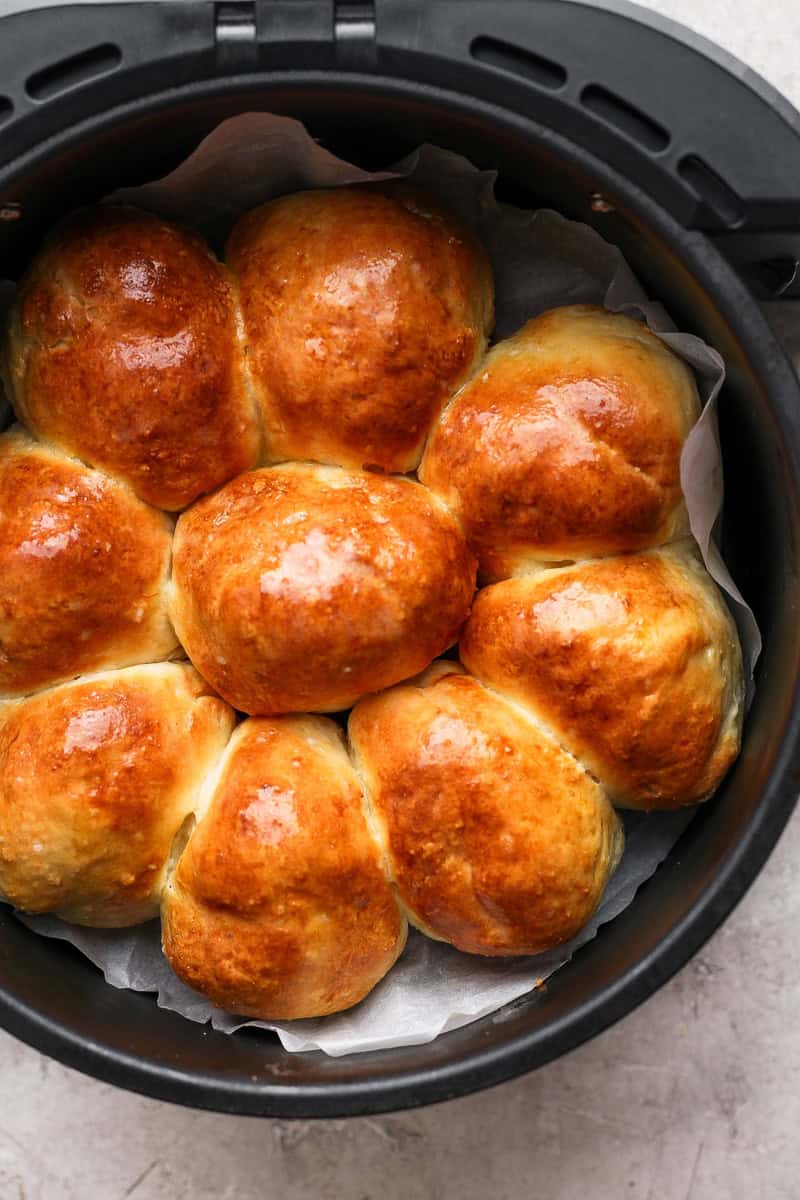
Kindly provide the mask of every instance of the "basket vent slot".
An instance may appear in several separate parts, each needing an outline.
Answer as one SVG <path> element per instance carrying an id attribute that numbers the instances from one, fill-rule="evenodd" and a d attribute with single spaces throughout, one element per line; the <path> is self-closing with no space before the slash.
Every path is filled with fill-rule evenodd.
<path id="1" fill-rule="evenodd" d="M 581 93 L 581 103 L 607 123 L 637 142 L 651 152 L 656 153 L 666 150 L 670 142 L 670 135 L 662 126 L 627 101 L 598 85 L 590 84 Z"/>
<path id="2" fill-rule="evenodd" d="M 99 76 L 107 74 L 117 68 L 122 60 L 122 53 L 119 47 L 109 42 L 89 49 L 36 72 L 29 77 L 26 84 L 26 91 L 35 100 L 48 100 L 71 88 L 84 84 Z"/>
<path id="3" fill-rule="evenodd" d="M 471 55 L 475 60 L 523 78 L 541 88 L 553 91 L 561 89 L 566 84 L 568 76 L 565 68 L 561 65 L 527 50 L 487 36 L 480 36 L 473 41 L 470 48 Z"/>
<path id="4" fill-rule="evenodd" d="M 743 203 L 734 190 L 709 166 L 701 159 L 694 155 L 687 155 L 681 159 L 678 165 L 678 172 L 698 199 L 704 203 L 726 226 L 735 227 L 743 223 L 745 216 Z"/>
<path id="5" fill-rule="evenodd" d="M 0 125 L 10 118 L 14 110 L 13 102 L 5 96 L 0 95 Z"/>

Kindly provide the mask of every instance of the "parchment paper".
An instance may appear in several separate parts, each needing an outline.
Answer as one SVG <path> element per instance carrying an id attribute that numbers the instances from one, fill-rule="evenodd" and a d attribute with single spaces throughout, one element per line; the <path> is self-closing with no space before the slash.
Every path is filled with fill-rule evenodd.
<path id="1" fill-rule="evenodd" d="M 234 221 L 247 209 L 286 192 L 404 176 L 443 199 L 479 234 L 491 257 L 497 289 L 496 339 L 507 336 L 533 315 L 559 304 L 596 303 L 640 318 L 695 370 L 704 409 L 683 450 L 681 476 L 692 530 L 709 571 L 726 594 L 741 634 L 749 690 L 761 643 L 754 618 L 731 579 L 712 539 L 722 504 L 722 473 L 716 418 L 717 399 L 724 380 L 724 364 L 717 352 L 692 335 L 678 333 L 659 303 L 649 302 L 620 252 L 591 229 L 546 210 L 528 212 L 497 203 L 494 197 L 495 173 L 478 170 L 459 155 L 424 145 L 389 172 L 370 174 L 329 154 L 295 120 L 264 114 L 244 114 L 220 124 L 168 178 L 117 193 L 109 200 L 135 204 L 197 228 L 219 249 Z M 157 1004 L 229 1033 L 247 1024 L 275 1030 L 288 1051 L 320 1050 L 335 1055 L 425 1042 L 492 1012 L 530 992 L 633 900 L 636 892 L 662 862 L 692 818 L 693 810 L 663 814 L 624 813 L 627 849 L 594 918 L 572 942 L 550 953 L 522 959 L 488 960 L 465 955 L 413 932 L 399 964 L 356 1009 L 329 1018 L 273 1024 L 243 1021 L 217 1009 L 178 980 L 161 954 L 158 922 L 123 931 L 90 930 L 69 926 L 53 917 L 18 916 L 34 931 L 71 942 L 102 970 L 110 985 L 157 993 Z M 0 305 L 9 291 L 0 284 Z"/>

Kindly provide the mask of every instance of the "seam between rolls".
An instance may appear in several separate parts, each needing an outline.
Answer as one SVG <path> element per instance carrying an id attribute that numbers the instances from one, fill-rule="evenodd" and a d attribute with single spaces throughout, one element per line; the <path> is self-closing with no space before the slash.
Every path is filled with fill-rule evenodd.
<path id="1" fill-rule="evenodd" d="M 476 570 L 478 565 L 478 556 L 467 536 L 463 520 L 459 512 L 448 504 L 440 495 L 415 475 L 413 482 L 424 489 L 434 507 L 451 521 L 464 542 L 476 565 Z M 476 582 L 474 593 L 475 595 L 479 589 Z"/>
<path id="2" fill-rule="evenodd" d="M 350 736 L 349 725 L 344 737 L 344 746 L 361 791 L 361 806 L 368 832 L 379 853 L 381 869 L 391 888 L 393 897 L 400 913 L 406 923 L 433 940 L 439 941 L 443 940 L 422 925 L 401 894 L 397 881 L 389 848 L 389 839 L 383 823 L 378 816 L 356 744 Z"/>
<path id="3" fill-rule="evenodd" d="M 2 435 L 13 433 L 25 435 L 32 444 L 31 449 L 38 449 L 68 464 L 79 466 L 87 472 L 101 476 L 115 486 L 126 492 L 131 499 L 162 518 L 167 526 L 173 529 L 181 510 L 165 509 L 143 498 L 132 484 L 127 479 L 104 466 L 94 463 L 80 455 L 76 450 L 68 448 L 28 424 L 18 410 L 16 404 L 12 398 L 13 393 L 8 397 L 16 421 L 2 431 Z"/>
<path id="4" fill-rule="evenodd" d="M 207 771 L 194 790 L 191 808 L 174 837 L 162 879 L 160 899 L 162 901 L 165 894 L 173 889 L 173 878 L 180 861 L 191 843 L 195 833 L 210 810 L 214 796 L 221 781 L 234 749 L 237 734 L 244 723 L 240 722 L 234 726 L 228 739 L 215 762 Z M 179 853 L 174 853 L 175 843 L 190 818 L 194 822 Z"/>
<path id="5" fill-rule="evenodd" d="M 160 591 L 160 597 L 166 621 L 174 636 L 175 646 L 172 656 L 181 652 L 191 661 L 180 637 L 173 616 L 173 612 L 176 589 L 174 565 L 175 551 L 175 540 L 177 533 L 177 517 L 173 523 L 169 538 L 168 560 Z"/>
<path id="6" fill-rule="evenodd" d="M 696 545 L 691 533 L 685 534 L 629 551 L 613 551 L 607 554 L 596 554 L 578 555 L 573 558 L 556 559 L 552 560 L 538 559 L 533 560 L 531 565 L 515 569 L 512 574 L 493 578 L 480 586 L 478 590 L 482 591 L 517 579 L 534 578 L 544 575 L 560 575 L 585 566 L 590 568 L 619 559 L 625 560 L 640 557 L 660 555 L 663 551 L 689 541 Z"/>
<path id="7" fill-rule="evenodd" d="M 217 260 L 228 282 L 231 294 L 235 336 L 238 353 L 239 371 L 257 428 L 259 442 L 257 460 L 254 467 L 264 466 L 269 460 L 268 440 L 265 418 L 265 407 L 261 402 L 261 389 L 257 389 L 251 367 L 249 351 L 250 345 L 242 307 L 239 282 L 238 277 L 225 261 Z"/>
<path id="8" fill-rule="evenodd" d="M 0 692 L 0 707 L 13 703 L 21 703 L 42 695 L 47 692 L 87 683 L 88 684 L 114 676 L 137 670 L 168 666 L 182 668 L 190 668 L 210 687 L 205 679 L 188 657 L 177 659 L 172 655 L 165 658 L 150 659 L 142 661 L 125 662 L 118 665 L 100 666 L 94 669 L 55 679 L 36 688 L 20 693 L 10 693 Z M 179 642 L 177 649 L 185 652 Z"/>
<path id="9" fill-rule="evenodd" d="M 39 433 L 23 422 L 26 431 L 27 430 L 41 446 L 55 454 L 82 466 L 86 470 L 94 472 L 107 478 L 114 484 L 125 489 L 140 503 L 169 519 L 174 510 L 169 510 L 158 507 L 142 497 L 134 486 L 126 479 L 105 466 L 94 463 L 82 456 L 75 450 L 66 448 L 46 435 Z"/>
<path id="10" fill-rule="evenodd" d="M 580 415 L 572 411 L 564 411 L 561 415 L 570 420 L 572 424 L 580 429 L 601 445 L 616 459 L 620 460 L 624 465 L 638 477 L 652 485 L 657 494 L 663 496 L 667 489 L 657 481 L 643 468 L 638 466 L 628 458 L 620 448 L 611 444 L 596 430 L 581 419 Z M 678 480 L 678 489 L 681 496 L 684 497 Z"/>
<path id="11" fill-rule="evenodd" d="M 477 676 L 472 676 L 490 693 L 508 704 L 517 714 L 551 742 L 597 786 L 611 811 L 611 820 L 602 823 L 602 834 L 593 865 L 593 875 L 596 877 L 603 863 L 604 851 L 612 838 L 620 845 L 620 851 L 604 885 L 600 890 L 593 912 L 597 911 L 608 881 L 617 869 L 624 853 L 625 843 L 624 827 L 617 811 L 614 792 L 575 754 L 558 738 L 548 724 L 531 709 L 499 689 L 491 686 Z M 603 816 L 598 809 L 598 819 Z M 587 920 L 591 919 L 591 913 Z"/>
<path id="12" fill-rule="evenodd" d="M 433 436 L 444 420 L 447 414 L 463 391 L 476 377 L 490 352 L 489 333 L 483 333 L 481 337 L 472 360 L 460 382 L 444 399 L 428 424 L 428 428 L 422 443 L 421 451 L 416 465 L 413 469 L 414 473 L 418 475 Z"/>
<path id="13" fill-rule="evenodd" d="M 361 796 L 361 808 L 369 833 L 380 854 L 381 866 L 390 883 L 395 886 L 396 882 L 388 848 L 388 837 L 385 827 L 378 817 L 369 786 L 367 782 L 359 752 L 347 729 L 344 735 L 344 747 L 360 788 Z"/>
<path id="14" fill-rule="evenodd" d="M 481 677 L 467 670 L 466 673 L 477 680 L 487 691 L 501 699 L 560 750 L 587 776 L 598 786 L 610 800 L 613 794 L 611 790 L 569 747 L 564 744 L 547 722 L 532 709 L 515 698 L 510 696 L 502 690 L 488 683 Z"/>
<path id="15" fill-rule="evenodd" d="M 159 914 L 164 894 L 172 888 L 172 882 L 175 871 L 180 860 L 189 843 L 198 824 L 196 815 L 192 810 L 184 818 L 173 836 L 161 876 L 158 898 Z"/>

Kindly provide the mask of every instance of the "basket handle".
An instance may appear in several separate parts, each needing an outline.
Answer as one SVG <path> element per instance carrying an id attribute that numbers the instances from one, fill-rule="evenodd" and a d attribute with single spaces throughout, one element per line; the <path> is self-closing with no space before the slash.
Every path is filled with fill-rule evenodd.
<path id="1" fill-rule="evenodd" d="M 87 89 L 101 88 L 104 108 L 133 98 L 150 86 L 161 91 L 166 77 L 174 86 L 220 76 L 310 69 L 409 79 L 475 97 L 531 118 L 547 130 L 592 153 L 637 184 L 688 229 L 738 237 L 729 244 L 740 257 L 750 254 L 741 236 L 750 231 L 800 234 L 800 115 L 774 89 L 732 57 L 681 27 L 620 0 L 235 0 L 99 4 L 31 11 L 0 19 L 0 162 L 34 147 L 84 113 Z M 781 279 L 790 273 L 789 255 L 772 249 Z"/>

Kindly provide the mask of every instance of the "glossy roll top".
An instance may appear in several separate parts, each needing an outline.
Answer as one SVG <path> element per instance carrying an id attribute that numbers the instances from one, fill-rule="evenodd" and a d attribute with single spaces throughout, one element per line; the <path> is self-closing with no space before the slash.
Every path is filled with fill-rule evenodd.
<path id="1" fill-rule="evenodd" d="M 246 386 L 233 292 L 226 272 L 198 236 L 134 209 L 103 206 L 74 214 L 51 235 L 20 286 L 8 330 L 6 369 L 18 418 L 43 439 L 129 483 L 141 498 L 158 507 L 175 511 L 255 463 L 261 442 L 257 415 Z"/>
<path id="2" fill-rule="evenodd" d="M 76 924 L 105 927 L 134 925 L 156 915 L 173 842 L 187 816 L 194 810 L 200 787 L 228 741 L 235 716 L 188 664 L 157 664 L 98 674 L 0 707 L 0 892 L 9 902 L 28 912 L 52 912 Z"/>
<path id="3" fill-rule="evenodd" d="M 406 472 L 416 467 L 431 424 L 441 406 L 483 354 L 493 323 L 493 282 L 486 254 L 470 233 L 431 199 L 402 184 L 303 192 L 278 199 L 244 216 L 231 234 L 226 259 L 237 280 L 249 352 L 248 359 L 253 388 L 260 403 L 271 460 L 308 459 L 355 468 L 378 466 L 387 472 Z"/>
<path id="4" fill-rule="evenodd" d="M 0 436 L 0 697 L 24 694 L 83 673 L 165 658 L 176 651 L 177 641 L 167 616 L 166 585 L 170 559 L 171 522 L 136 498 L 126 486 L 30 439 L 18 426 Z"/>
<path id="5" fill-rule="evenodd" d="M 477 677 L 523 704 L 552 730 L 555 737 L 585 764 L 621 806 L 644 809 L 673 808 L 703 800 L 714 791 L 739 752 L 743 711 L 743 678 L 741 653 L 735 627 L 725 604 L 690 542 L 646 554 L 601 560 L 498 583 L 479 592 L 460 645 L 462 661 Z"/>
<path id="6" fill-rule="evenodd" d="M 430 438 L 419 477 L 458 514 L 479 557 L 481 576 L 488 581 L 514 574 L 533 564 L 612 554 L 661 544 L 689 531 L 680 483 L 680 455 L 686 436 L 700 413 L 697 391 L 690 369 L 639 321 L 598 308 L 577 306 L 555 309 L 530 321 L 514 336 L 496 344 L 479 369 L 448 406 Z"/>
<path id="7" fill-rule="evenodd" d="M 348 730 L 372 811 L 374 826 L 388 861 L 395 886 L 413 922 L 426 933 L 471 953 L 487 955 L 530 955 L 571 939 L 593 914 L 623 849 L 622 829 L 604 793 L 588 774 L 522 711 L 449 665 L 436 665 L 422 678 L 360 702 L 351 714 Z"/>
<path id="8" fill-rule="evenodd" d="M 194 664 L 236 709 L 256 714 L 302 711 L 335 711 L 351 706 L 358 697 L 415 674 L 456 640 L 474 593 L 475 563 L 452 516 L 422 486 L 407 479 L 301 464 L 264 469 L 239 477 L 180 517 L 175 534 L 171 614 L 180 638 Z"/>
<path id="9" fill-rule="evenodd" d="M 197 236 L 136 210 L 105 207 L 76 214 L 54 232 L 20 286 L 7 337 L 5 368 L 16 410 L 40 441 L 18 428 L 0 436 L 0 894 L 19 908 L 93 926 L 130 926 L 161 913 L 164 951 L 178 976 L 224 1010 L 265 1021 L 325 1016 L 360 1002 L 402 953 L 408 917 L 425 933 L 475 955 L 537 954 L 569 942 L 595 913 L 623 850 L 623 830 L 611 804 L 668 809 L 707 798 L 738 754 L 743 708 L 742 658 L 732 620 L 689 538 L 679 457 L 700 406 L 691 371 L 640 323 L 592 306 L 545 312 L 485 354 L 493 319 L 493 280 L 485 252 L 450 214 L 403 183 L 286 196 L 245 215 L 232 231 L 223 266 Z M 318 715 L 352 707 L 347 733 Z M 434 661 L 459 640 L 463 665 Z M 194 665 L 159 662 L 181 650 Z"/>
<path id="10" fill-rule="evenodd" d="M 220 774 L 207 799 L 207 809 L 182 854 L 165 895 L 162 912 L 164 952 L 177 974 L 223 1009 L 259 1019 L 290 1019 L 324 1015 L 345 1009 L 360 1001 L 394 964 L 405 943 L 406 929 L 363 814 L 361 789 L 349 761 L 338 726 L 326 719 L 305 716 L 247 720 L 237 729 Z"/>

